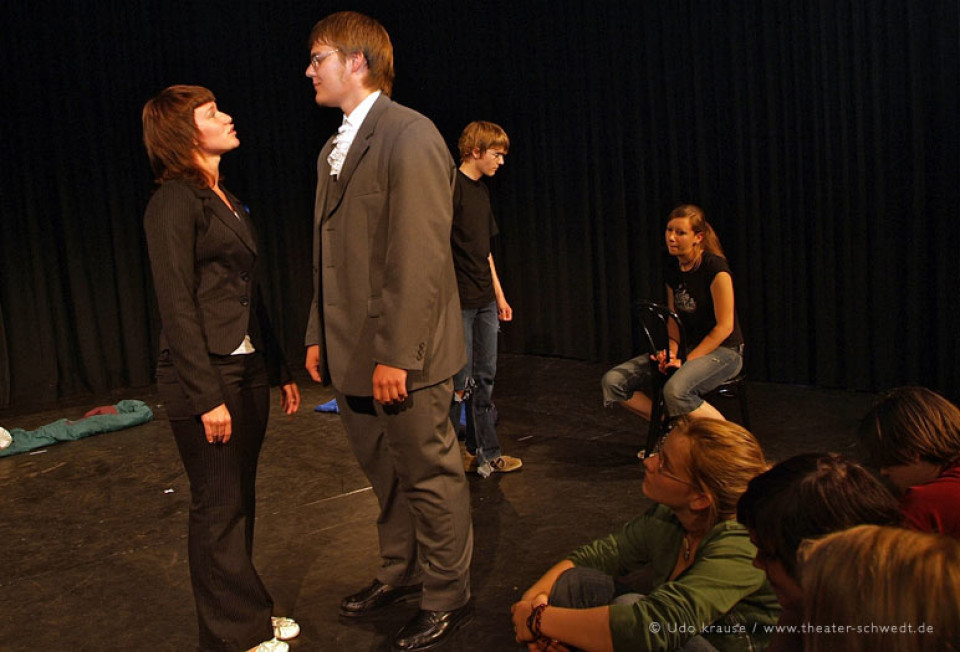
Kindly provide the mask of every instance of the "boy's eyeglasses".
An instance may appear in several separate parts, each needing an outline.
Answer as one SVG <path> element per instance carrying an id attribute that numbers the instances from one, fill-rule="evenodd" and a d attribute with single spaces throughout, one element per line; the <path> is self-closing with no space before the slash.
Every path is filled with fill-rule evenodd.
<path id="1" fill-rule="evenodd" d="M 339 51 L 339 49 L 335 49 L 330 51 L 319 53 L 313 54 L 310 58 L 310 64 L 313 68 L 314 72 L 318 72 L 320 66 L 325 59 L 329 56 Z"/>

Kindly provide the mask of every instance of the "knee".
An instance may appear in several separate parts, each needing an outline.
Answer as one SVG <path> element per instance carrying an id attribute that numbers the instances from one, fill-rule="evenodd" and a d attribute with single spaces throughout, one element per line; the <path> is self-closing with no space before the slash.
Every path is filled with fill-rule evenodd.
<path id="1" fill-rule="evenodd" d="M 623 374 L 617 368 L 613 368 L 605 373 L 601 379 L 601 386 L 604 398 L 604 402 L 608 405 L 615 402 L 621 402 L 627 400 L 629 396 L 626 390 L 626 380 Z"/>
<path id="2" fill-rule="evenodd" d="M 687 414 L 698 407 L 702 400 L 696 393 L 691 392 L 689 388 L 681 383 L 674 382 L 675 376 L 663 386 L 663 394 L 664 404 L 669 415 L 672 416 L 679 416 Z"/>
<path id="3" fill-rule="evenodd" d="M 551 591 L 549 598 L 549 603 L 556 606 L 571 608 L 588 608 L 606 605 L 610 604 L 615 594 L 615 583 L 612 577 L 597 569 L 580 567 L 574 567 L 563 572 L 558 578 Z"/>

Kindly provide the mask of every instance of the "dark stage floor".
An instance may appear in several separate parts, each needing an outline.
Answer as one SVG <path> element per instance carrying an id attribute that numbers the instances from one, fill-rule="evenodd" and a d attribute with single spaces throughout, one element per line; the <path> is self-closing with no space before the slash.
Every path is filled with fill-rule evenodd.
<path id="1" fill-rule="evenodd" d="M 0 426 L 32 429 L 62 417 L 79 418 L 89 407 L 138 397 L 154 407 L 157 418 L 150 424 L 0 459 L 2 511 L 0 594 L 0 651 L 31 650 L 193 650 L 196 642 L 196 625 L 186 557 L 188 487 L 170 431 L 153 393 L 126 394 L 28 415 L 0 415 Z M 550 565 L 580 543 L 613 530 L 645 507 L 636 455 L 646 424 L 619 409 L 602 409 L 598 381 L 606 365 L 524 356 L 502 356 L 495 396 L 501 417 L 499 431 L 505 453 L 521 456 L 525 467 L 515 474 L 470 479 L 476 539 L 472 575 L 475 616 L 445 650 L 516 650 L 509 615 L 510 604 Z M 391 636 L 412 615 L 416 606 L 406 605 L 360 622 L 346 622 L 337 615 L 339 599 L 368 583 L 377 564 L 376 500 L 347 446 L 338 417 L 311 410 L 333 394 L 315 385 L 302 383 L 305 409 L 289 418 L 275 408 L 260 462 L 256 554 L 257 565 L 277 604 L 277 613 L 297 617 L 304 631 L 291 647 L 296 652 L 335 650 L 389 650 Z M 755 432 L 774 461 L 802 451 L 849 449 L 857 422 L 873 402 L 872 395 L 752 382 L 749 403 Z M 723 400 L 717 406 L 737 419 L 737 401 Z"/>

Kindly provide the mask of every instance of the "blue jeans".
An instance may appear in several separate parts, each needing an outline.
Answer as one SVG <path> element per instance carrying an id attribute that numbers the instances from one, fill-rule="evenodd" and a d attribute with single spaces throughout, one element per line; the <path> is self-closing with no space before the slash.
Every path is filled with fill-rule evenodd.
<path id="1" fill-rule="evenodd" d="M 466 366 L 454 376 L 454 392 L 464 391 L 466 403 L 466 447 L 469 452 L 476 455 L 478 466 L 496 459 L 502 454 L 495 428 L 492 395 L 496 371 L 499 324 L 496 301 L 479 308 L 462 310 L 467 356 Z M 455 428 L 460 424 L 460 403 L 454 402 L 451 409 L 451 418 Z"/>
<path id="2" fill-rule="evenodd" d="M 632 604 L 645 599 L 643 594 L 630 592 L 616 581 L 614 577 L 594 568 L 576 566 L 565 571 L 557 578 L 548 598 L 548 603 L 558 607 L 577 609 L 586 609 L 599 606 Z M 698 635 L 685 641 L 679 649 L 682 652 L 716 652 L 716 648 L 703 637 Z"/>
<path id="3" fill-rule="evenodd" d="M 736 376 L 742 367 L 743 359 L 741 350 L 721 346 L 706 355 L 684 363 L 666 382 L 663 389 L 664 402 L 669 416 L 682 416 L 698 408 L 703 402 L 701 395 L 711 391 L 726 381 Z M 602 384 L 605 405 L 628 400 L 636 390 L 649 394 L 648 384 L 651 372 L 649 354 L 645 353 L 613 368 L 603 375 Z"/>

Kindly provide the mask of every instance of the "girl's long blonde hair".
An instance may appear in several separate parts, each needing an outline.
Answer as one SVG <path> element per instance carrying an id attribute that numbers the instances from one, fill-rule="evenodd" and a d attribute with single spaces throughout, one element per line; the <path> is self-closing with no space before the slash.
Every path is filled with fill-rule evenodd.
<path id="1" fill-rule="evenodd" d="M 740 425 L 729 421 L 705 418 L 683 420 L 674 428 L 674 433 L 686 436 L 690 441 L 690 472 L 692 480 L 711 498 L 710 523 L 734 518 L 738 501 L 746 490 L 750 480 L 769 468 L 760 445 L 752 434 Z"/>

